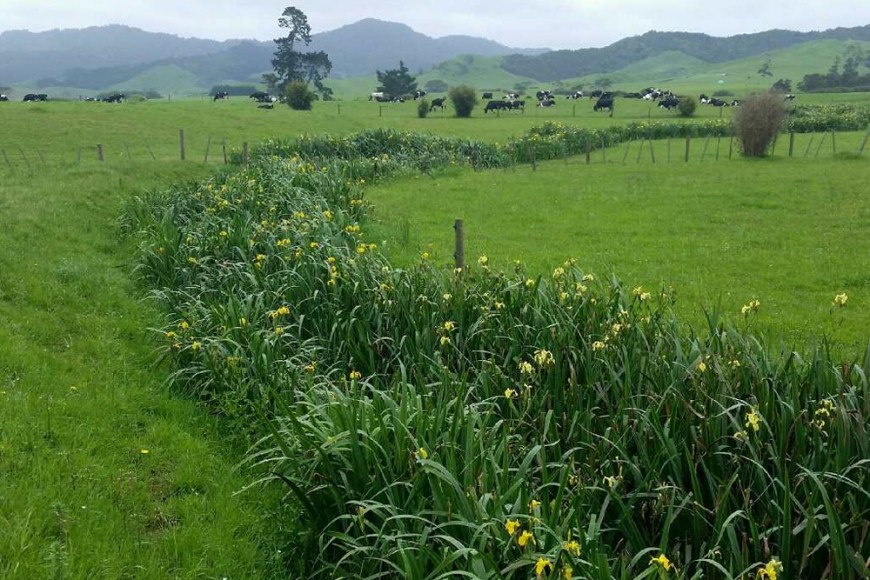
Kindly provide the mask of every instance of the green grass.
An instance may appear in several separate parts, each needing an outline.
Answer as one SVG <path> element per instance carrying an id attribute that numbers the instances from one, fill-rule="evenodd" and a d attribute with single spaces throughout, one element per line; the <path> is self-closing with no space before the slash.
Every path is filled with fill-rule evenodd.
<path id="1" fill-rule="evenodd" d="M 128 244 L 121 236 L 118 219 L 124 205 L 145 188 L 166 187 L 170 182 L 207 176 L 211 169 L 200 164 L 140 163 L 119 167 L 87 165 L 26 175 L 3 175 L 0 185 L 0 214 L 4 215 L 0 241 L 0 415 L 0 575 L 4 578 L 121 578 L 267 577 L 281 559 L 279 538 L 267 515 L 276 509 L 272 493 L 236 495 L 252 478 L 235 468 L 244 442 L 227 435 L 226 427 L 191 403 L 169 395 L 166 388 L 167 365 L 156 363 L 151 327 L 162 324 L 162 315 L 141 297 L 141 290 L 132 283 Z"/>
<path id="2" fill-rule="evenodd" d="M 797 137 L 795 147 L 800 158 L 787 159 L 787 146 L 780 143 L 777 159 L 757 161 L 727 160 L 728 141 L 723 142 L 719 162 L 715 161 L 716 140 L 709 144 L 705 162 L 699 161 L 704 143 L 696 139 L 690 164 L 683 163 L 684 141 L 672 143 L 672 162 L 667 164 L 666 143 L 655 142 L 657 165 L 637 143 L 607 151 L 607 164 L 597 152 L 588 167 L 582 157 L 542 163 L 536 172 L 524 165 L 515 170 L 475 172 L 457 169 L 433 179 L 423 176 L 390 182 L 369 189 L 366 196 L 376 207 L 368 238 L 383 244 L 391 259 L 401 265 L 416 263 L 424 250 L 441 262 L 453 260 L 453 219 L 464 219 L 468 260 L 487 255 L 495 267 L 509 269 L 514 259 L 524 262 L 532 271 L 546 274 L 572 256 L 587 270 L 618 275 L 628 286 L 673 287 L 679 298 L 678 313 L 698 327 L 704 323 L 704 311 L 720 310 L 730 319 L 738 321 L 740 308 L 752 299 L 762 300 L 763 308 L 756 322 L 766 332 L 799 344 L 824 334 L 860 353 L 867 346 L 870 305 L 870 259 L 861 249 L 870 244 L 870 214 L 862 203 L 870 154 L 861 159 L 831 158 L 830 137 L 823 158 L 803 157 L 811 136 Z M 863 134 L 838 135 L 839 149 L 856 150 Z M 850 296 L 847 309 L 831 308 L 833 297 L 844 291 Z"/>

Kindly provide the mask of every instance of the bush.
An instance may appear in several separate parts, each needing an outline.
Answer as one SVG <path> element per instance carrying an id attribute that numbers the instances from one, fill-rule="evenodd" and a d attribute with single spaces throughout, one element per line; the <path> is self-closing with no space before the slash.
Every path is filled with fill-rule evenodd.
<path id="1" fill-rule="evenodd" d="M 692 97 L 687 96 L 681 99 L 677 107 L 679 114 L 683 117 L 689 117 L 693 116 L 696 110 L 697 106 L 696 100 Z"/>
<path id="2" fill-rule="evenodd" d="M 476 92 L 475 88 L 465 85 L 450 88 L 449 97 L 455 108 L 457 117 L 463 118 L 470 117 L 473 109 L 477 102 Z"/>
<path id="3" fill-rule="evenodd" d="M 419 118 L 425 118 L 428 114 L 430 106 L 429 101 L 425 99 L 421 99 L 418 103 L 417 109 L 417 113 Z"/>
<path id="4" fill-rule="evenodd" d="M 427 92 L 432 93 L 444 93 L 448 91 L 449 87 L 447 83 L 442 80 L 438 79 L 434 79 L 429 81 L 425 83 L 424 88 Z"/>
<path id="5" fill-rule="evenodd" d="M 309 90 L 307 83 L 300 81 L 291 81 L 287 86 L 285 90 L 286 103 L 295 110 L 311 110 L 313 101 L 315 100 L 315 94 Z"/>
<path id="6" fill-rule="evenodd" d="M 752 94 L 742 103 L 734 120 L 734 132 L 740 143 L 744 156 L 757 157 L 763 157 L 777 134 L 780 130 L 786 117 L 786 112 L 781 96 L 773 93 Z"/>

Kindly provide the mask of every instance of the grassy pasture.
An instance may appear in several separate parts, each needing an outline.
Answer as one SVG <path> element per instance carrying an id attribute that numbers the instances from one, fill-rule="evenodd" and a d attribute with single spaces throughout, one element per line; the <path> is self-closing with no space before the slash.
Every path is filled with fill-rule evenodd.
<path id="1" fill-rule="evenodd" d="M 0 574 L 7 577 L 198 577 L 262 577 L 278 567 L 278 546 L 267 523 L 272 504 L 253 495 L 233 496 L 248 480 L 232 470 L 241 450 L 220 441 L 226 430 L 191 405 L 168 396 L 161 385 L 169 369 L 153 365 L 153 349 L 146 328 L 161 326 L 161 313 L 139 302 L 128 274 L 129 249 L 119 235 L 118 216 L 127 200 L 147 189 L 211 175 L 219 161 L 217 143 L 225 139 L 230 146 L 302 133 L 346 133 L 379 125 L 500 142 L 550 118 L 601 127 L 620 122 L 672 116 L 637 102 L 619 103 L 615 118 L 593 114 L 588 100 L 577 103 L 577 118 L 563 100 L 555 109 L 497 118 L 477 112 L 472 120 L 455 120 L 447 113 L 416 119 L 413 102 L 395 106 L 364 102 L 318 103 L 311 114 L 280 108 L 264 112 L 243 99 L 223 103 L 197 100 L 114 105 L 90 103 L 1 104 L 0 109 L 0 148 L 8 154 L 11 169 L 0 155 L 0 212 L 5 218 L 0 240 L 0 423 Z M 444 191 L 463 181 L 486 192 L 486 180 L 503 180 L 505 188 L 524 192 L 549 173 L 557 187 L 573 188 L 577 171 L 598 172 L 598 182 L 628 183 L 643 196 L 647 176 L 680 181 L 680 176 L 660 165 L 582 167 L 575 157 L 564 172 L 562 162 L 543 163 L 536 174 L 521 166 L 516 173 L 457 173 L 438 180 Z M 416 187 L 416 182 L 395 182 L 370 192 L 382 217 L 394 216 L 400 225 L 409 214 L 391 207 L 398 189 Z M 848 175 L 866 161 L 820 159 L 810 165 L 846 187 L 854 182 Z M 485 252 L 503 264 L 518 254 L 490 249 L 509 242 L 506 238 L 480 249 L 471 233 L 469 256 Z M 867 247 L 860 232 L 837 265 L 867 272 L 854 247 Z M 826 188 L 828 210 L 853 203 L 856 196 Z M 692 171 L 706 189 L 706 175 L 722 178 L 727 162 Z M 178 128 L 186 129 L 189 162 L 178 163 Z M 381 234 L 395 247 L 404 234 L 385 222 Z M 410 240 L 425 245 L 431 241 L 424 228 L 409 218 L 415 229 Z M 803 173 L 783 159 L 775 163 L 797 181 Z M 107 161 L 101 165 L 94 158 L 93 145 L 104 143 Z M 212 137 L 212 166 L 201 163 L 208 137 Z M 856 289 L 845 312 L 853 316 L 862 300 Z M 612 260 L 615 273 L 629 280 L 633 271 Z M 744 180 L 754 182 L 753 165 L 740 162 Z M 528 260 L 546 270 L 552 262 L 547 254 Z M 849 216 L 860 226 L 867 217 L 857 209 Z M 857 136 L 843 136 L 840 144 L 854 148 Z M 751 298 L 749 289 L 736 295 L 736 304 Z M 660 248 L 654 259 L 672 255 L 671 248 Z M 719 110 L 702 109 L 702 117 L 718 116 Z M 533 212 L 542 203 L 520 200 Z M 658 275 L 641 281 L 654 286 Z M 151 162 L 146 141 L 158 160 Z M 502 222 L 492 232 L 509 230 Z M 823 305 L 832 298 L 825 288 Z M 86 149 L 79 165 L 78 148 Z"/>

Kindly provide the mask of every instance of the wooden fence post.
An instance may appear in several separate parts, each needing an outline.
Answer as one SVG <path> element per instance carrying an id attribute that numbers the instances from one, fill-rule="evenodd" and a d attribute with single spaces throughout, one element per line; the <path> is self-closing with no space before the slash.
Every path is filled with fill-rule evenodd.
<path id="1" fill-rule="evenodd" d="M 792 130 L 790 133 L 789 145 L 789 149 L 788 156 L 790 157 L 794 156 L 793 155 L 795 140 L 795 134 Z"/>
<path id="2" fill-rule="evenodd" d="M 606 155 L 606 150 L 604 138 L 603 133 L 601 136 L 601 144 L 602 162 L 605 163 L 607 162 Z"/>
<path id="3" fill-rule="evenodd" d="M 636 162 L 639 163 L 641 158 L 642 154 L 644 148 L 645 140 L 642 136 L 640 139 L 640 147 L 638 151 Z"/>
<path id="4" fill-rule="evenodd" d="M 242 158 L 243 166 L 246 170 L 248 167 L 249 155 L 248 144 L 249 143 L 245 142 L 243 144 L 242 154 Z"/>
<path id="5" fill-rule="evenodd" d="M 222 147 L 223 161 L 225 165 L 228 163 L 227 153 L 226 148 L 226 139 L 222 140 Z"/>
<path id="6" fill-rule="evenodd" d="M 831 131 L 832 142 L 832 146 L 833 154 L 835 155 L 837 154 L 836 137 L 836 133 L 835 131 Z"/>
<path id="7" fill-rule="evenodd" d="M 180 154 L 180 158 L 183 162 L 186 158 L 185 139 L 184 130 L 180 128 L 179 133 Z"/>
<path id="8" fill-rule="evenodd" d="M 734 137 L 733 134 L 730 138 L 729 143 L 729 149 L 728 158 L 732 160 L 733 145 L 734 141 Z"/>
<path id="9" fill-rule="evenodd" d="M 587 139 L 585 143 L 585 152 L 586 164 L 590 164 L 591 162 L 591 144 L 588 138 Z"/>
<path id="10" fill-rule="evenodd" d="M 464 237 L 463 220 L 457 218 L 454 223 L 455 237 L 455 247 L 454 256 L 455 268 L 460 269 L 464 268 L 465 261 L 464 258 Z"/>
<path id="11" fill-rule="evenodd" d="M 667 150 L 667 162 L 670 163 L 671 161 L 671 139 L 669 136 L 667 139 L 667 146 L 666 144 Z"/>
<path id="12" fill-rule="evenodd" d="M 104 161 L 103 145 L 101 144 L 97 144 L 97 156 L 99 161 Z"/>
<path id="13" fill-rule="evenodd" d="M 211 136 L 209 136 L 207 142 L 207 144 L 204 158 L 204 162 L 208 164 L 208 160 L 211 142 Z"/>
<path id="14" fill-rule="evenodd" d="M 685 162 L 688 162 L 690 157 L 690 142 L 691 138 L 689 134 L 687 133 L 686 137 L 685 156 Z"/>
<path id="15" fill-rule="evenodd" d="M 649 146 L 651 158 L 652 163 L 655 164 L 656 162 L 653 143 L 653 142 L 650 136 L 649 139 Z"/>

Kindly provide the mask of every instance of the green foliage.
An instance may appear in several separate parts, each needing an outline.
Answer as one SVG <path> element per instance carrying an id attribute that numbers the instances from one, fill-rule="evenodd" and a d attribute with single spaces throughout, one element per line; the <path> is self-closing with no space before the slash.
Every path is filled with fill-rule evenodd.
<path id="1" fill-rule="evenodd" d="M 870 127 L 870 106 L 860 106 L 845 104 L 838 105 L 797 105 L 790 110 L 786 126 L 788 131 L 803 133 L 837 131 L 851 131 L 862 130 Z"/>
<path id="2" fill-rule="evenodd" d="M 286 7 L 279 19 L 279 27 L 288 30 L 287 36 L 274 41 L 277 46 L 274 57 L 271 62 L 275 72 L 263 76 L 264 80 L 272 87 L 276 88 L 280 92 L 284 92 L 288 83 L 292 81 L 302 81 L 307 84 L 312 83 L 319 90 L 323 90 L 322 80 L 327 77 L 333 65 L 324 51 L 310 52 L 301 52 L 297 50 L 297 43 L 303 43 L 307 46 L 311 41 L 311 29 L 306 15 L 300 10 L 294 7 Z"/>
<path id="3" fill-rule="evenodd" d="M 442 80 L 438 79 L 427 81 L 424 85 L 425 90 L 430 93 L 446 93 L 449 89 L 448 84 Z"/>
<path id="4" fill-rule="evenodd" d="M 792 83 L 790 79 L 779 79 L 771 86 L 771 91 L 778 93 L 791 93 L 792 89 Z"/>
<path id="5" fill-rule="evenodd" d="M 456 116 L 460 118 L 465 118 L 470 117 L 473 110 L 477 102 L 476 90 L 472 87 L 465 85 L 452 87 L 449 92 L 449 97 L 453 105 L 456 112 Z"/>
<path id="6" fill-rule="evenodd" d="M 743 154 L 750 157 L 763 157 L 768 151 L 776 136 L 782 128 L 786 113 L 781 96 L 777 94 L 768 92 L 749 96 L 742 103 L 737 114 L 734 119 L 734 132 L 740 143 Z"/>
<path id="7" fill-rule="evenodd" d="M 311 110 L 316 95 L 310 91 L 306 82 L 298 80 L 288 82 L 285 89 L 285 98 L 288 105 L 295 110 Z"/>
<path id="8" fill-rule="evenodd" d="M 426 118 L 429 112 L 430 104 L 425 98 L 419 100 L 417 107 L 417 114 L 419 118 Z"/>
<path id="9" fill-rule="evenodd" d="M 425 254 L 418 265 L 397 270 L 361 234 L 367 210 L 361 186 L 374 178 L 430 167 L 430 155 L 451 145 L 441 160 L 472 159 L 470 152 L 494 147 L 382 130 L 349 137 L 310 137 L 258 149 L 250 170 L 148 196 L 136 209 L 142 273 L 170 313 L 164 352 L 174 363 L 174 385 L 224 413 L 243 418 L 259 415 L 262 438 L 250 461 L 268 468 L 303 508 L 308 531 L 307 569 L 311 577 L 453 576 L 528 578 L 537 561 L 550 560 L 554 574 L 585 578 L 638 577 L 656 574 L 652 557 L 667 554 L 684 577 L 754 574 L 774 557 L 795 577 L 846 576 L 863 565 L 865 523 L 870 514 L 866 471 L 868 382 L 861 365 L 842 366 L 824 350 L 773 355 L 760 340 L 709 316 L 709 333 L 685 332 L 669 312 L 674 296 L 667 290 L 624 289 L 615 279 L 597 278 L 568 261 L 546 276 L 495 271 L 484 256 L 462 270 L 436 267 Z M 576 136 L 550 125 L 532 136 L 566 142 Z M 750 320 L 758 305 L 745 307 Z"/>
<path id="10" fill-rule="evenodd" d="M 678 104 L 677 109 L 679 113 L 682 117 L 692 117 L 696 111 L 697 105 L 697 101 L 693 97 L 689 96 L 685 96 L 679 100 Z"/>
<path id="11" fill-rule="evenodd" d="M 376 89 L 391 98 L 402 97 L 414 94 L 417 89 L 416 78 L 409 74 L 409 69 L 405 66 L 403 61 L 400 60 L 398 69 L 392 69 L 381 72 L 380 70 L 376 71 L 377 78 L 380 85 Z"/>

